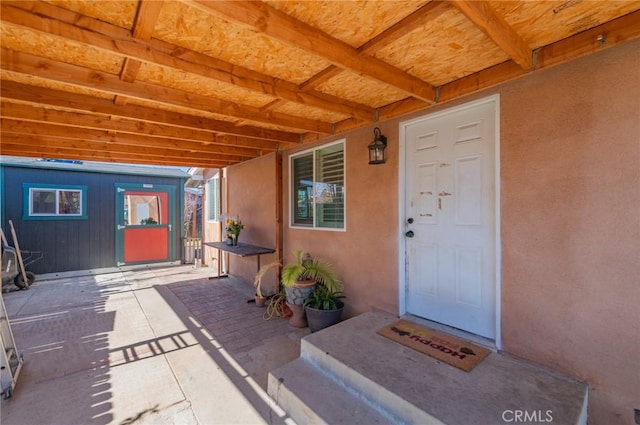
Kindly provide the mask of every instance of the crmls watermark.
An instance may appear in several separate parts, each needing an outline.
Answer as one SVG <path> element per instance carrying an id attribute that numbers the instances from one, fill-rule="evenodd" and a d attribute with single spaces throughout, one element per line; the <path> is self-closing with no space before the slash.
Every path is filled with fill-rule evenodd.
<path id="1" fill-rule="evenodd" d="M 530 424 L 545 423 L 549 423 L 553 422 L 553 413 L 550 409 L 545 411 L 539 410 L 506 410 L 502 412 L 502 420 L 506 423 L 525 423 Z"/>

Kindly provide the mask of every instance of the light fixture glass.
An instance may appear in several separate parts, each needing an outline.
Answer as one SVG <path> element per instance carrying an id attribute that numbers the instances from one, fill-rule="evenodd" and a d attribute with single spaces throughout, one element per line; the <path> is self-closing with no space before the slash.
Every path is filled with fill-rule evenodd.
<path id="1" fill-rule="evenodd" d="M 374 130 L 374 139 L 372 143 L 368 145 L 369 155 L 369 164 L 380 164 L 385 163 L 385 156 L 384 152 L 387 145 L 387 137 L 382 134 L 380 129 L 377 126 Z"/>

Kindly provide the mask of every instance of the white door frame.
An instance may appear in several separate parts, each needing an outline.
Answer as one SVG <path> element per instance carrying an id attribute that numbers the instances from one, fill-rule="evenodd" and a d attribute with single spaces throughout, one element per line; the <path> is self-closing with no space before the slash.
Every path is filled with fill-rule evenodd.
<path id="1" fill-rule="evenodd" d="M 480 105 L 490 103 L 494 103 L 495 121 L 495 146 L 494 153 L 495 167 L 494 171 L 495 197 L 495 235 L 494 239 L 496 260 L 495 268 L 496 284 L 496 301 L 495 305 L 496 317 L 495 345 L 498 350 L 502 349 L 501 332 L 501 224 L 500 218 L 501 214 L 500 201 L 501 197 L 500 174 L 500 95 L 496 94 L 484 98 L 405 121 L 399 122 L 399 193 L 398 214 L 399 220 L 398 243 L 399 297 L 399 315 L 406 315 L 406 240 L 405 234 L 406 202 L 406 127 L 415 123 Z"/>

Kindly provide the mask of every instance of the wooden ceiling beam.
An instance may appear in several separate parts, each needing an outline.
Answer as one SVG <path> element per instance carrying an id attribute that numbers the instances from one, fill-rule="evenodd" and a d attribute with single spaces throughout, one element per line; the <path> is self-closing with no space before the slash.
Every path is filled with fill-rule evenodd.
<path id="1" fill-rule="evenodd" d="M 38 136 L 47 136 L 73 140 L 116 144 L 144 149 L 149 151 L 161 149 L 187 153 L 192 152 L 200 154 L 229 156 L 239 156 L 251 158 L 259 156 L 259 150 L 239 147 L 215 145 L 205 145 L 195 142 L 189 142 L 167 138 L 153 137 L 141 135 L 132 135 L 124 133 L 111 133 L 110 131 L 89 129 L 77 127 L 70 127 L 62 125 L 40 122 L 36 125 L 30 125 L 30 122 L 8 118 L 1 118 L 0 125 L 3 135 L 12 133 L 27 134 Z"/>
<path id="2" fill-rule="evenodd" d="M 140 0 L 139 2 L 135 20 L 133 24 L 132 33 L 134 37 L 143 40 L 150 40 L 159 14 L 164 2 L 159 0 L 154 1 L 144 0 Z M 135 81 L 142 64 L 139 60 L 126 57 L 123 64 L 120 76 L 121 80 L 131 83 Z M 121 100 L 116 97 L 115 104 L 125 104 L 127 99 Z"/>
<path id="3" fill-rule="evenodd" d="M 204 158 L 209 158 L 223 162 L 228 162 L 237 163 L 254 157 L 230 156 L 224 156 L 213 154 L 186 152 L 168 149 L 131 146 L 121 143 L 74 139 L 63 138 L 55 136 L 7 132 L 3 134 L 3 151 L 5 145 L 31 143 L 43 149 L 60 149 L 103 152 L 108 152 L 125 155 L 145 155 L 151 158 L 183 158 L 186 160 L 200 160 Z"/>
<path id="4" fill-rule="evenodd" d="M 601 25 L 582 32 L 568 38 L 546 46 L 539 50 L 537 57 L 536 70 L 558 65 L 574 59 L 580 57 L 636 39 L 640 38 L 640 10 L 639 10 L 613 20 Z"/>
<path id="5" fill-rule="evenodd" d="M 235 162 L 227 161 L 222 162 L 214 160 L 208 160 L 204 157 L 197 160 L 194 160 L 181 157 L 157 157 L 151 158 L 146 155 L 118 154 L 117 153 L 96 151 L 92 150 L 88 151 L 80 150 L 57 148 L 42 148 L 36 145 L 34 140 L 27 144 L 3 144 L 3 155 L 20 156 L 24 156 L 38 158 L 49 158 L 73 160 L 93 161 L 123 163 L 128 163 L 154 165 L 195 167 L 197 166 L 208 168 L 221 168 L 235 164 Z"/>
<path id="6" fill-rule="evenodd" d="M 322 58 L 339 67 L 376 80 L 394 87 L 420 99 L 427 101 L 435 101 L 435 88 L 424 81 L 378 59 L 370 56 L 361 56 L 357 49 L 335 38 L 264 3 L 243 1 L 214 1 L 194 0 L 194 4 L 201 9 L 249 27 L 269 37 Z"/>
<path id="7" fill-rule="evenodd" d="M 157 109 L 144 106 L 132 105 L 121 106 L 115 105 L 111 101 L 90 96 L 46 88 L 33 86 L 6 80 L 2 80 L 0 86 L 1 97 L 30 103 L 101 114 L 139 120 L 144 122 L 159 123 L 171 126 L 235 135 L 247 138 L 255 139 L 255 147 L 263 149 L 275 149 L 279 145 L 283 147 L 296 145 L 300 143 L 300 134 L 264 128 L 245 126 L 237 126 L 230 122 Z"/>
<path id="8" fill-rule="evenodd" d="M 133 83 L 136 79 L 139 71 L 142 64 L 140 61 L 133 59 L 125 58 L 121 71 L 120 76 L 121 80 L 129 83 Z"/>
<path id="9" fill-rule="evenodd" d="M 544 69 L 567 62 L 597 51 L 612 47 L 618 44 L 635 39 L 640 37 L 640 10 L 606 23 L 552 44 L 540 48 L 537 53 L 538 59 L 534 70 Z M 442 86 L 440 97 L 442 102 L 452 100 L 477 91 L 482 90 L 527 75 L 511 61 L 509 61 L 486 69 Z M 598 39 L 600 35 L 606 36 L 606 42 L 602 43 Z"/>
<path id="10" fill-rule="evenodd" d="M 141 135 L 145 137 L 156 137 L 167 138 L 185 143 L 180 146 L 185 149 L 195 149 L 213 145 L 249 148 L 245 153 L 255 149 L 270 151 L 276 150 L 276 146 L 260 147 L 255 145 L 259 142 L 255 139 L 241 138 L 239 144 L 231 145 L 222 141 L 223 139 L 209 132 L 193 129 L 176 127 L 121 118 L 115 119 L 102 115 L 76 112 L 59 110 L 38 106 L 2 101 L 0 105 L 2 112 L 2 117 L 33 122 L 40 122 L 67 126 L 73 128 L 81 128 L 99 130 L 112 131 L 134 135 Z"/>
<path id="11" fill-rule="evenodd" d="M 448 2 L 432 1 L 422 6 L 417 10 L 378 35 L 363 45 L 358 48 L 359 55 L 370 55 L 401 37 L 424 25 L 425 23 L 435 19 L 450 8 Z M 334 65 L 331 65 L 305 82 L 300 85 L 301 90 L 311 90 L 341 73 L 344 70 Z"/>
<path id="12" fill-rule="evenodd" d="M 154 31 L 155 26 L 161 10 L 164 4 L 164 0 L 139 0 L 139 2 L 135 20 L 131 31 L 134 38 L 147 41 L 151 39 Z"/>
<path id="13" fill-rule="evenodd" d="M 540 48 L 537 54 L 538 58 L 535 70 L 541 70 L 567 62 L 603 49 L 612 47 L 625 42 L 640 38 L 640 10 L 629 14 L 565 39 Z M 457 99 L 462 97 L 527 75 L 514 61 L 507 61 L 441 86 L 439 104 Z M 379 116 L 381 120 L 389 119 L 430 107 L 426 103 L 420 102 L 415 99 L 406 99 L 399 102 L 381 107 Z M 604 42 L 600 41 L 600 35 L 604 36 Z"/>
<path id="14" fill-rule="evenodd" d="M 432 21 L 451 8 L 448 3 L 439 1 L 432 1 L 422 6 L 411 14 L 399 21 L 358 48 L 359 55 L 368 55 L 372 54 L 391 43 Z"/>
<path id="15" fill-rule="evenodd" d="M 53 35 L 85 44 L 139 61 L 147 62 L 191 73 L 261 93 L 278 97 L 288 101 L 329 111 L 371 120 L 375 118 L 374 108 L 316 91 L 301 91 L 296 84 L 278 79 L 232 64 L 155 39 L 143 41 L 135 39 L 129 32 L 102 22 L 91 22 L 91 18 L 78 14 L 74 15 L 67 11 L 52 5 L 34 4 L 34 2 L 3 2 L 0 6 L 0 19 L 11 24 L 25 27 L 32 30 Z M 180 49 L 180 55 L 175 54 Z"/>
<path id="16" fill-rule="evenodd" d="M 332 130 L 331 123 L 308 119 L 271 111 L 262 111 L 258 108 L 240 105 L 235 103 L 167 87 L 143 82 L 139 80 L 132 84 L 121 81 L 118 76 L 81 67 L 13 50 L 2 48 L 0 52 L 3 58 L 2 69 L 99 91 L 114 95 L 121 95 L 162 104 L 177 106 L 228 116 L 247 121 L 318 133 L 330 134 Z"/>
<path id="17" fill-rule="evenodd" d="M 471 22 L 483 32 L 515 62 L 524 70 L 532 69 L 533 61 L 532 51 L 519 34 L 508 24 L 504 18 L 493 10 L 488 2 L 473 0 L 453 0 L 449 2 L 463 13 Z"/>
<path id="18" fill-rule="evenodd" d="M 343 69 L 334 65 L 329 66 L 309 79 L 300 85 L 301 90 L 312 90 L 325 82 L 330 80 L 344 71 Z"/>

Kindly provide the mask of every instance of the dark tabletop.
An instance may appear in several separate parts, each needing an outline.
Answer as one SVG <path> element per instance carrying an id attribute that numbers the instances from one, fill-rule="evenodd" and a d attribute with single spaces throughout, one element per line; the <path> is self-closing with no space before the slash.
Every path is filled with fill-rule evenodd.
<path id="1" fill-rule="evenodd" d="M 263 247 L 258 246 L 240 242 L 239 241 L 237 246 L 229 245 L 224 241 L 222 242 L 205 242 L 204 245 L 216 248 L 242 257 L 273 253 L 275 252 L 275 249 Z"/>

